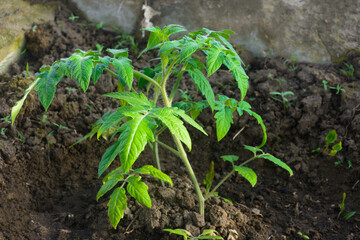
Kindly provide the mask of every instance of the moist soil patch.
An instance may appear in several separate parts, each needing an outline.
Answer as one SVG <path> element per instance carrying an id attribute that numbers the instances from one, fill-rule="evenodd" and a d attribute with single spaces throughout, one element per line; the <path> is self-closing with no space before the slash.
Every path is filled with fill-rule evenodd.
<path id="1" fill-rule="evenodd" d="M 155 179 L 146 178 L 153 203 L 152 209 L 145 208 L 131 199 L 125 216 L 116 230 L 112 228 L 107 217 L 107 196 L 96 202 L 96 194 L 101 185 L 101 180 L 96 177 L 98 164 L 109 143 L 102 139 L 87 140 L 70 148 L 71 145 L 89 132 L 92 124 L 106 112 L 120 106 L 117 102 L 101 95 L 116 90 L 117 80 L 106 74 L 84 94 L 74 80 L 63 80 L 57 90 L 54 101 L 46 113 L 41 107 L 36 94 L 31 94 L 13 127 L 6 119 L 16 101 L 20 99 L 26 88 L 34 79 L 33 74 L 43 65 L 49 65 L 58 59 L 68 57 L 77 49 L 87 50 L 96 48 L 96 43 L 110 49 L 117 44 L 116 33 L 100 29 L 82 20 L 70 21 L 71 12 L 61 4 L 54 22 L 39 26 L 36 31 L 27 33 L 27 50 L 19 64 L 14 64 L 10 72 L 0 77 L 0 127 L 2 132 L 0 139 L 0 239 L 182 239 L 161 230 L 165 228 L 184 228 L 197 235 L 204 229 L 216 229 L 224 239 L 301 239 L 298 232 L 308 235 L 312 239 L 360 239 L 360 155 L 360 53 L 349 53 L 346 62 L 356 68 L 352 77 L 345 74 L 338 69 L 348 69 L 342 64 L 324 66 L 312 64 L 297 63 L 293 66 L 282 58 L 257 58 L 246 52 L 240 53 L 248 67 L 250 87 L 247 99 L 253 106 L 253 110 L 262 116 L 268 132 L 268 142 L 263 149 L 288 163 L 295 172 L 291 178 L 285 171 L 267 162 L 261 160 L 250 164 L 258 176 L 258 183 L 253 187 L 240 176 L 232 176 L 219 190 L 219 195 L 232 200 L 233 205 L 215 197 L 206 202 L 206 220 L 199 218 L 197 200 L 192 185 L 180 160 L 164 149 L 160 155 L 165 171 L 174 180 L 174 187 L 161 187 Z M 261 141 L 262 132 L 256 121 L 248 117 L 236 118 L 228 135 L 219 144 L 216 139 L 215 121 L 210 111 L 205 111 L 199 115 L 198 121 L 208 133 L 208 137 L 195 130 L 191 131 L 194 147 L 188 156 L 201 183 L 209 169 L 212 160 L 215 164 L 215 182 L 231 170 L 231 166 L 221 160 L 219 156 L 233 154 L 245 160 L 248 155 L 242 148 L 242 144 L 255 145 Z M 240 94 L 233 82 L 231 74 L 225 69 L 219 71 L 209 79 L 216 93 L 239 99 Z M 335 128 L 344 148 L 333 157 L 313 150 L 325 146 L 325 135 Z M 292 91 L 295 97 L 287 107 L 272 98 L 271 92 L 281 92 Z M 154 65 L 150 60 L 156 55 L 147 54 L 138 59 L 132 57 L 134 67 L 138 69 Z M 194 100 L 202 97 L 185 75 L 183 86 Z M 145 149 L 136 165 L 152 164 L 151 150 Z M 345 212 L 337 218 L 343 193 L 346 193 Z M 358 212 L 347 221 L 342 217 L 351 210 Z M 170 143 L 172 138 L 166 132 L 161 140 Z M 331 88 L 340 86 L 346 91 Z M 30 71 L 26 73 L 26 62 Z"/>

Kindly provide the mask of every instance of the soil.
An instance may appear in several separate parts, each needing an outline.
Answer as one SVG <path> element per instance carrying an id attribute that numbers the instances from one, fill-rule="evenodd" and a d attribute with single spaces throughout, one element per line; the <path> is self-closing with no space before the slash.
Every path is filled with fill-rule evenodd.
<path id="1" fill-rule="evenodd" d="M 77 49 L 96 49 L 96 44 L 103 44 L 105 49 L 117 45 L 116 33 L 98 28 L 81 20 L 73 21 L 68 19 L 72 12 L 60 4 L 55 21 L 38 27 L 36 31 L 27 33 L 27 50 L 19 64 L 14 64 L 10 72 L 0 77 L 0 127 L 3 133 L 0 138 L 0 239 L 180 239 L 161 230 L 167 228 L 184 228 L 197 235 L 204 229 L 216 229 L 224 239 L 302 239 L 298 232 L 308 235 L 310 239 L 360 239 L 360 144 L 360 54 L 355 52 L 349 54 L 346 62 L 355 68 L 353 78 L 338 70 L 347 68 L 341 63 L 327 66 L 301 63 L 295 63 L 296 70 L 283 58 L 258 58 L 245 51 L 240 53 L 249 68 L 250 86 L 247 98 L 254 110 L 262 116 L 268 131 L 268 141 L 263 149 L 288 163 L 295 172 L 291 178 L 287 172 L 267 162 L 261 160 L 250 165 L 258 175 L 258 183 L 253 187 L 240 176 L 232 176 L 219 190 L 219 195 L 232 200 L 233 205 L 217 198 L 211 198 L 206 204 L 205 222 L 199 215 L 196 197 L 192 185 L 180 160 L 166 151 L 160 152 L 164 170 L 174 180 L 174 187 L 160 187 L 158 182 L 146 177 L 153 205 L 150 210 L 130 199 L 125 216 L 116 230 L 112 228 L 108 220 L 106 207 L 108 195 L 96 202 L 95 196 L 102 182 L 97 177 L 97 166 L 109 142 L 95 139 L 89 140 L 70 148 L 72 144 L 89 132 L 93 123 L 109 110 L 116 108 L 119 104 L 101 95 L 116 90 L 116 80 L 106 74 L 84 94 L 74 80 L 64 79 L 58 86 L 54 101 L 47 112 L 41 107 L 36 94 L 31 94 L 13 126 L 5 118 L 10 114 L 11 108 L 34 79 L 33 74 L 43 65 L 48 65 L 58 59 L 68 57 Z M 235 118 L 229 133 L 219 144 L 216 139 L 215 121 L 210 111 L 203 111 L 197 120 L 208 133 L 208 137 L 191 128 L 191 135 L 194 145 L 189 157 L 201 183 L 213 160 L 215 163 L 215 182 L 231 170 L 231 166 L 220 159 L 222 155 L 234 154 L 245 160 L 248 155 L 241 145 L 256 145 L 261 141 L 262 131 L 257 122 L 247 116 Z M 238 99 L 240 95 L 228 71 L 221 70 L 210 78 L 214 91 Z M 323 152 L 326 134 L 335 128 L 344 148 L 333 157 Z M 288 107 L 273 99 L 269 92 L 292 91 L 296 97 Z M 148 54 L 139 59 L 133 58 L 133 65 L 138 69 L 151 66 L 153 55 Z M 186 76 L 182 86 L 195 99 L 202 98 Z M 151 151 L 147 148 L 137 162 L 139 166 L 152 163 Z M 343 193 L 346 193 L 345 212 L 337 218 Z M 358 212 L 347 221 L 342 217 L 352 211 Z M 170 143 L 170 135 L 165 132 L 162 140 Z M 338 91 L 328 87 L 340 86 L 346 91 Z M 322 148 L 318 154 L 311 151 L 318 147 Z M 323 80 L 327 81 L 328 90 L 324 88 Z M 29 75 L 25 72 L 29 63 Z"/>

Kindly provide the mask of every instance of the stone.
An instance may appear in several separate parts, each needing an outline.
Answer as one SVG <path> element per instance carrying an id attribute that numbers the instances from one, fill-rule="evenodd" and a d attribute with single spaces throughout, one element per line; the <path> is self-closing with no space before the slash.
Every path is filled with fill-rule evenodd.
<path id="1" fill-rule="evenodd" d="M 0 6 L 0 75 L 6 72 L 11 64 L 15 62 L 20 57 L 22 49 L 25 43 L 24 33 L 32 28 L 36 24 L 40 24 L 45 22 L 54 20 L 56 4 L 52 3 L 53 4 L 31 5 L 29 2 L 21 0 L 2 0 Z"/>
<path id="2" fill-rule="evenodd" d="M 108 26 L 115 26 L 122 32 L 128 34 L 132 33 L 136 30 L 138 30 L 140 21 L 143 16 L 142 6 L 144 1 L 137 1 L 115 0 L 104 0 L 100 1 L 94 0 L 68 0 L 70 6 L 75 12 L 79 12 L 79 14 L 84 16 L 88 21 L 98 23 L 103 22 L 105 27 Z"/>
<path id="3" fill-rule="evenodd" d="M 170 0 L 152 1 L 148 4 L 155 10 L 162 14 L 153 18 L 154 25 L 164 26 L 173 23 L 182 25 L 191 31 L 200 29 L 204 27 L 217 30 L 230 29 L 237 33 L 231 38 L 233 43 L 242 45 L 257 56 L 280 56 L 290 59 L 294 58 L 300 61 L 319 63 L 329 63 L 338 59 L 349 50 L 360 48 L 360 31 L 359 27 L 360 11 L 358 0 L 340 1 L 282 0 L 256 0 L 252 1 L 242 0 L 205 0 L 201 1 L 185 0 L 176 1 Z"/>

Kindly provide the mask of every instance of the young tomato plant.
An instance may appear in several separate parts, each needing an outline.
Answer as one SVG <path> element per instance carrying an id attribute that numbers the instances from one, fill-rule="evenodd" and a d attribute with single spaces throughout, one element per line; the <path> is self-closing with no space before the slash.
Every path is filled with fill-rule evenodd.
<path id="1" fill-rule="evenodd" d="M 229 173 L 211 190 L 212 183 L 214 178 L 214 167 L 212 162 L 211 165 L 210 172 L 206 176 L 204 182 L 206 187 L 205 200 L 212 196 L 219 197 L 221 198 L 216 191 L 228 178 L 236 172 L 242 176 L 254 187 L 257 182 L 257 176 L 254 171 L 250 168 L 243 166 L 257 159 L 263 158 L 272 162 L 288 171 L 290 173 L 290 177 L 293 173 L 292 170 L 284 163 L 279 159 L 268 153 L 266 153 L 259 148 L 245 145 L 244 146 L 245 149 L 252 152 L 253 156 L 240 164 L 241 165 L 235 165 L 235 162 L 239 160 L 239 157 L 234 155 L 229 155 L 221 156 L 222 159 L 231 163 L 234 169 Z M 224 199 L 225 201 L 228 199 Z"/>
<path id="2" fill-rule="evenodd" d="M 99 51 L 86 51 L 78 50 L 70 57 L 56 61 L 50 66 L 42 67 L 36 75 L 36 80 L 29 86 L 24 95 L 13 107 L 11 115 L 13 123 L 30 91 L 34 89 L 38 92 L 40 100 L 46 111 L 49 107 L 54 97 L 57 85 L 63 77 L 73 78 L 77 81 L 84 92 L 88 89 L 91 78 L 94 84 L 98 81 L 101 74 L 106 71 L 118 79 L 118 92 L 105 94 L 106 97 L 114 98 L 120 100 L 121 107 L 117 108 L 114 112 L 107 112 L 94 124 L 91 132 L 83 138 L 90 138 L 94 136 L 108 138 L 114 142 L 105 152 L 99 164 L 98 176 L 101 177 L 119 155 L 121 165 L 109 172 L 103 179 L 103 185 L 97 195 L 97 200 L 112 190 L 108 206 L 108 214 L 111 222 L 115 229 L 124 214 L 127 207 L 127 193 L 145 206 L 152 207 L 147 185 L 141 179 L 141 175 L 148 174 L 172 185 L 171 179 L 162 171 L 158 152 L 160 146 L 170 151 L 182 160 L 193 183 L 198 198 L 200 215 L 204 215 L 205 199 L 215 194 L 214 190 L 203 195 L 194 172 L 188 159 L 184 144 L 190 152 L 192 145 L 191 139 L 188 131 L 184 124 L 186 122 L 206 135 L 205 131 L 195 120 L 201 111 L 208 107 L 215 113 L 217 137 L 218 141 L 224 138 L 233 123 L 233 114 L 237 113 L 241 116 L 246 113 L 255 118 L 263 129 L 263 138 L 261 144 L 253 150 L 255 155 L 265 143 L 267 138 L 265 126 L 260 116 L 251 110 L 250 104 L 244 101 L 248 87 L 248 78 L 242 66 L 242 61 L 228 40 L 233 32 L 229 30 L 219 31 L 212 31 L 205 28 L 199 31 L 190 33 L 178 39 L 170 40 L 170 35 L 187 30 L 178 25 L 169 25 L 162 29 L 155 27 L 146 29 L 150 34 L 146 49 L 142 51 L 140 55 L 147 51 L 156 50 L 159 57 L 154 60 L 160 62 L 153 68 L 146 68 L 139 71 L 134 69 L 129 58 L 127 49 L 109 49 L 105 50 L 112 56 L 102 56 Z M 215 95 L 207 78 L 217 71 L 222 65 L 226 66 L 232 74 L 241 93 L 241 97 L 239 101 L 223 95 Z M 194 102 L 182 92 L 184 101 L 175 103 L 173 98 L 180 91 L 179 87 L 183 74 L 188 74 L 197 88 L 205 98 L 201 101 Z M 150 165 L 143 166 L 137 169 L 133 169 L 133 165 L 146 146 L 153 151 L 156 168 Z M 171 132 L 176 149 L 158 140 L 159 135 L 167 129 Z M 270 156 L 263 153 L 253 158 L 267 158 L 292 173 L 290 168 L 279 160 L 274 161 Z M 135 78 L 138 82 L 139 88 L 144 87 L 153 91 L 139 92 L 132 86 Z M 206 56 L 205 65 L 200 59 L 193 56 L 196 51 L 203 52 Z M 244 176 L 246 171 L 242 166 L 237 166 L 236 170 Z M 169 77 L 175 78 L 175 83 L 169 86 Z"/>

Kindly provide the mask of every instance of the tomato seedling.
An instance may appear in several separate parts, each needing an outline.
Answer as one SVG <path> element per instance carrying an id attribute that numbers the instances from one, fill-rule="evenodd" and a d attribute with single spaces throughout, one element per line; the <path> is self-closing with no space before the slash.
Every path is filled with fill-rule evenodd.
<path id="1" fill-rule="evenodd" d="M 91 50 L 87 51 L 78 50 L 70 57 L 56 61 L 50 66 L 42 67 L 39 73 L 35 73 L 36 80 L 29 86 L 24 95 L 13 107 L 11 115 L 13 123 L 30 91 L 34 89 L 38 92 L 43 107 L 47 110 L 53 100 L 57 85 L 63 77 L 73 78 L 77 81 L 84 92 L 88 89 L 91 78 L 94 84 L 99 80 L 101 74 L 105 71 L 118 79 L 118 92 L 109 93 L 104 96 L 120 100 L 121 106 L 113 112 L 107 112 L 93 125 L 90 133 L 86 135 L 84 139 L 95 136 L 113 140 L 113 144 L 106 150 L 99 164 L 98 174 L 100 178 L 119 155 L 120 161 L 120 166 L 110 172 L 104 177 L 102 186 L 97 195 L 98 199 L 112 190 L 108 206 L 108 214 L 114 229 L 118 225 L 127 207 L 127 193 L 145 206 L 151 207 L 151 201 L 148 191 L 148 187 L 141 179 L 142 175 L 150 175 L 172 185 L 171 178 L 161 171 L 161 167 L 158 150 L 160 146 L 170 151 L 182 160 L 193 183 L 198 198 L 200 215 L 204 216 L 205 199 L 213 195 L 221 182 L 211 191 L 204 196 L 187 156 L 184 144 L 190 152 L 192 148 L 192 142 L 188 131 L 183 122 L 185 122 L 207 135 L 201 125 L 194 120 L 204 108 L 210 108 L 216 120 L 216 132 L 218 141 L 224 138 L 233 123 L 233 114 L 237 113 L 241 116 L 246 113 L 255 118 L 263 130 L 262 142 L 256 147 L 246 147 L 256 155 L 248 161 L 261 157 L 269 160 L 284 168 L 292 174 L 291 169 L 284 163 L 268 154 L 263 153 L 260 149 L 266 142 L 267 138 L 265 126 L 260 115 L 251 110 L 251 105 L 244 100 L 249 86 L 247 76 L 242 66 L 242 61 L 228 39 L 233 32 L 229 30 L 217 31 L 212 31 L 205 28 L 199 31 L 193 32 L 174 40 L 170 40 L 170 35 L 187 30 L 180 25 L 170 25 L 163 28 L 155 27 L 146 29 L 150 34 L 147 46 L 140 54 L 152 50 L 156 50 L 159 57 L 153 60 L 159 63 L 153 68 L 148 68 L 138 71 L 131 64 L 127 49 L 109 49 L 105 50 L 112 56 L 102 56 L 100 52 Z M 226 66 L 232 74 L 236 82 L 242 98 L 238 100 L 222 95 L 215 95 L 207 78 L 216 72 L 222 65 Z M 189 99 L 175 103 L 173 98 L 180 91 L 179 87 L 183 74 L 188 74 L 197 88 L 205 98 L 201 101 L 194 102 Z M 145 148 L 148 145 L 153 152 L 156 168 L 150 165 L 146 165 L 134 170 L 133 165 Z M 171 132 L 176 148 L 171 147 L 157 138 L 167 129 Z M 241 166 L 234 167 L 237 172 L 246 177 L 250 171 Z M 206 57 L 205 65 L 199 58 L 193 56 L 196 51 L 204 53 Z M 175 83 L 170 85 L 168 79 L 174 76 Z M 138 91 L 134 87 L 134 79 L 138 80 Z M 138 92 L 142 87 L 146 87 L 146 93 Z M 254 184 L 254 176 L 250 173 L 252 186 Z M 260 151 L 260 155 L 255 154 Z"/>

